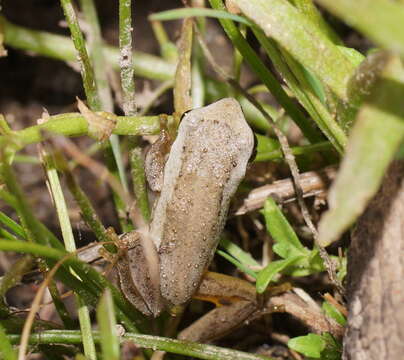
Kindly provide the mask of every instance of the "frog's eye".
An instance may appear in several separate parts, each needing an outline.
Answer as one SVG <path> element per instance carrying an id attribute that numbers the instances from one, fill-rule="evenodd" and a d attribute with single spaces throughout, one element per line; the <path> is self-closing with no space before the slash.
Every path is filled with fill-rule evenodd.
<path id="1" fill-rule="evenodd" d="M 254 139 L 254 143 L 253 150 L 248 162 L 250 163 L 254 161 L 257 154 L 257 151 L 258 139 L 255 133 L 253 133 Z"/>

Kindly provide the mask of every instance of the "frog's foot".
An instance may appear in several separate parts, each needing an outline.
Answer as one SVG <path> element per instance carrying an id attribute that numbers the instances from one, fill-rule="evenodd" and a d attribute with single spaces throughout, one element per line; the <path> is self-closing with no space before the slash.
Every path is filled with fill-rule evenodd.
<path id="1" fill-rule="evenodd" d="M 177 338 L 190 341 L 203 342 L 210 341 L 219 338 L 234 329 L 240 326 L 251 316 L 257 311 L 258 305 L 255 287 L 249 283 L 243 280 L 229 276 L 211 272 L 207 272 L 204 277 L 200 287 L 194 298 L 215 303 L 217 307 L 209 312 L 187 328 L 180 332 Z"/>
<path id="2" fill-rule="evenodd" d="M 108 273 L 110 269 L 122 263 L 122 258 L 124 258 L 128 250 L 132 249 L 139 244 L 139 236 L 135 231 L 129 232 L 119 236 L 116 233 L 114 228 L 108 227 L 106 230 L 109 238 L 113 240 L 113 242 L 117 249 L 116 253 L 108 251 L 105 247 L 100 247 L 98 250 L 98 255 L 102 257 L 106 261 L 110 263 L 107 273 Z"/>
<path id="3" fill-rule="evenodd" d="M 109 264 L 108 265 L 103 272 L 103 276 L 107 276 L 116 265 L 119 261 L 120 255 L 118 251 L 118 253 L 114 253 L 109 250 L 110 249 L 105 246 L 110 246 L 110 244 L 106 245 L 102 246 L 104 245 L 99 244 L 99 246 L 97 249 L 97 253 L 98 257 L 100 257 Z M 112 239 L 114 243 L 118 248 L 119 250 L 119 238 L 115 231 L 112 227 L 110 227 L 106 229 L 107 235 L 108 233 L 108 238 Z"/>
<path id="4" fill-rule="evenodd" d="M 115 243 L 118 248 L 118 250 L 123 251 L 121 252 L 127 251 L 139 245 L 140 238 L 140 234 L 135 230 L 128 232 L 116 237 L 116 241 Z"/>

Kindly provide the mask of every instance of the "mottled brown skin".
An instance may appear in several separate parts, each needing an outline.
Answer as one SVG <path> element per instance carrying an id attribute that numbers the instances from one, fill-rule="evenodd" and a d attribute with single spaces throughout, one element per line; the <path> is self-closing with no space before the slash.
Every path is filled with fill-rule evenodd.
<path id="1" fill-rule="evenodd" d="M 145 160 L 145 164 L 147 181 L 151 189 L 151 190 L 160 192 L 162 188 L 163 184 L 163 174 L 162 169 L 164 169 L 165 162 L 171 146 L 172 140 L 168 132 L 164 129 L 162 129 L 159 137 L 152 145 L 146 156 Z"/>
<path id="2" fill-rule="evenodd" d="M 246 123 L 238 103 L 232 99 L 224 99 L 205 108 L 193 110 L 185 115 L 179 128 L 177 139 L 173 145 L 165 168 L 163 189 L 155 210 L 151 228 L 151 236 L 158 250 L 160 261 L 160 285 L 162 296 L 171 304 L 178 305 L 187 302 L 199 286 L 202 277 L 213 257 L 227 214 L 230 200 L 244 175 L 247 164 L 252 152 L 254 142 L 252 132 Z"/>
<path id="3" fill-rule="evenodd" d="M 141 241 L 134 231 L 127 238 L 134 240 L 134 245 L 128 247 L 121 265 L 118 269 L 121 281 L 121 287 L 128 299 L 143 312 L 157 316 L 164 305 L 180 305 L 186 303 L 197 290 L 215 252 L 220 234 L 223 229 L 230 201 L 243 177 L 254 146 L 253 134 L 246 122 L 237 100 L 227 98 L 205 107 L 188 112 L 183 118 L 165 166 L 162 190 L 160 196 L 155 205 L 149 232 L 141 234 Z M 159 263 L 149 261 L 147 251 L 141 249 L 151 242 L 155 245 Z M 159 265 L 159 280 L 149 282 L 152 272 Z M 139 293 L 142 299 L 139 305 Z"/>
<path id="4" fill-rule="evenodd" d="M 180 173 L 175 186 L 175 192 L 166 209 L 167 218 L 164 224 L 163 237 L 159 250 L 161 265 L 161 290 L 164 297 L 176 305 L 183 303 L 192 295 L 212 257 L 215 250 L 218 236 L 224 225 L 217 219 L 225 220 L 221 217 L 223 196 L 223 186 L 228 181 L 230 173 L 233 167 L 232 161 L 236 162 L 234 153 L 229 155 L 229 160 L 224 163 L 220 170 L 215 172 L 213 163 L 222 161 L 222 155 L 217 143 L 221 141 L 230 142 L 232 135 L 228 125 L 217 122 L 213 124 L 207 124 L 201 120 L 201 125 L 197 131 L 188 138 L 184 148 Z M 195 137 L 212 130 L 212 125 L 214 130 L 213 136 L 220 134 L 216 139 L 212 139 L 212 144 L 209 148 L 197 142 Z M 183 255 L 186 248 L 186 253 L 192 253 L 192 258 Z M 192 171 L 186 168 L 194 161 Z M 173 287 L 177 289 L 177 292 L 172 292 Z"/>

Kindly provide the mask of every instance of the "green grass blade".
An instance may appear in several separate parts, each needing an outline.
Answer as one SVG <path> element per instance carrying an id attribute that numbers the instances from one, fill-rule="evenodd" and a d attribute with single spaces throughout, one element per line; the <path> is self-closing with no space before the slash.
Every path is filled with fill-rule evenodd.
<path id="1" fill-rule="evenodd" d="M 333 43 L 341 45 L 342 41 L 332 27 L 330 27 L 314 4 L 313 0 L 290 0 L 295 5 L 298 10 L 308 18 L 316 25 L 318 29 L 322 31 Z"/>
<path id="2" fill-rule="evenodd" d="M 237 48 L 251 68 L 265 85 L 278 102 L 291 117 L 296 124 L 302 131 L 306 138 L 311 142 L 317 142 L 322 140 L 322 136 L 313 128 L 312 124 L 288 96 L 280 84 L 261 60 L 255 51 L 251 47 L 245 39 L 233 21 L 226 19 L 219 19 L 223 28 L 235 47 Z M 225 9 L 222 0 L 210 0 L 211 6 L 217 10 L 221 10 Z"/>
<path id="3" fill-rule="evenodd" d="M 97 319 L 99 327 L 100 333 L 100 342 L 102 353 L 102 358 L 106 360 L 119 360 L 120 358 L 119 340 L 116 331 L 116 322 L 113 303 L 112 297 L 110 291 L 106 290 L 101 298 L 99 303 L 97 307 Z"/>
<path id="4" fill-rule="evenodd" d="M 142 215 L 143 219 L 147 222 L 151 221 L 150 220 L 151 214 L 147 189 L 146 177 L 145 172 L 144 165 L 144 161 L 142 157 L 142 150 L 139 146 L 135 146 L 130 150 L 129 157 L 132 181 L 134 193 L 136 197 L 136 205 Z"/>
<path id="5" fill-rule="evenodd" d="M 227 19 L 245 24 L 251 26 L 252 24 L 249 20 L 243 17 L 236 15 L 230 13 L 226 11 L 203 8 L 178 8 L 157 13 L 150 16 L 149 17 L 150 20 L 157 20 L 162 21 L 180 19 L 190 17 L 211 17 L 221 19 Z"/>
<path id="6" fill-rule="evenodd" d="M 0 223 L 1 223 L 6 226 L 11 230 L 17 235 L 21 237 L 21 238 L 25 238 L 26 236 L 23 228 L 17 223 L 16 222 L 1 211 L 0 212 Z"/>
<path id="7" fill-rule="evenodd" d="M 80 28 L 74 7 L 71 0 L 60 0 L 66 20 L 70 30 L 72 40 L 77 52 L 77 56 L 79 57 L 83 84 L 89 106 L 94 111 L 101 110 L 100 101 L 98 95 L 96 81 L 94 71 L 89 58 L 85 43 L 84 37 Z"/>
<path id="8" fill-rule="evenodd" d="M 131 115 L 135 115 L 136 111 L 135 94 L 135 87 L 133 63 L 132 42 L 132 17 L 131 0 L 119 0 L 119 35 L 120 59 L 121 67 L 120 72 L 123 96 L 123 108 L 125 115 L 129 116 Z"/>
<path id="9" fill-rule="evenodd" d="M 70 252 L 76 251 L 76 246 L 72 228 L 66 203 L 55 165 L 52 157 L 43 149 L 42 152 L 43 160 L 48 180 L 49 186 L 56 209 L 66 250 Z M 84 301 L 78 296 L 76 296 L 76 301 L 78 305 L 78 314 L 80 326 L 83 337 L 83 346 L 85 354 L 90 360 L 96 360 L 96 353 L 95 346 L 91 331 L 91 322 L 89 312 L 90 312 Z"/>
<path id="10" fill-rule="evenodd" d="M 343 101 L 349 100 L 347 91 L 348 83 L 356 68 L 343 53 L 312 22 L 297 9 L 286 0 L 234 0 L 246 16 L 253 20 L 257 25 L 261 27 L 265 34 L 278 42 L 280 46 L 304 66 L 309 69 Z"/>
<path id="11" fill-rule="evenodd" d="M 347 138 L 343 130 L 329 112 L 321 99 L 325 95 L 321 94 L 319 97 L 315 92 L 316 88 L 312 85 L 318 85 L 312 80 L 317 79 L 309 73 L 305 68 L 296 61 L 285 51 L 278 47 L 274 41 L 266 37 L 264 33 L 258 29 L 252 29 L 255 35 L 267 54 L 274 64 L 275 67 L 285 80 L 290 88 L 294 93 L 296 97 L 313 119 L 324 134 L 332 143 L 338 152 L 342 154 L 347 142 Z M 319 92 L 323 92 L 322 88 Z"/>
<path id="12" fill-rule="evenodd" d="M 380 53 L 373 54 L 374 65 L 383 71 L 374 85 L 372 92 L 360 109 L 354 126 L 351 133 L 346 156 L 343 161 L 337 178 L 329 194 L 329 202 L 330 210 L 323 215 L 319 227 L 319 242 L 322 246 L 326 246 L 337 240 L 344 231 L 352 224 L 365 208 L 368 202 L 377 191 L 388 166 L 395 154 L 404 137 L 404 111 L 403 107 L 404 89 L 404 72 L 400 59 L 388 53 Z"/>
<path id="13" fill-rule="evenodd" d="M 3 360 L 17 360 L 17 353 L 13 348 L 2 325 L 0 323 L 0 354 Z"/>
<path id="14" fill-rule="evenodd" d="M 119 291 L 104 277 L 93 268 L 74 257 L 70 257 L 65 262 L 64 271 L 58 270 L 57 277 L 69 287 L 73 289 L 83 298 L 85 298 L 87 304 L 91 304 L 95 306 L 104 288 L 110 288 L 114 301 L 117 307 L 117 314 L 124 325 L 129 331 L 138 333 L 136 326 L 147 328 L 147 324 L 139 317 L 139 313 L 127 302 Z M 21 241 L 12 241 L 0 239 L 0 251 L 12 251 L 29 254 L 44 258 L 53 261 L 51 265 L 64 258 L 68 253 L 64 250 L 54 249 L 46 245 L 42 245 Z M 70 267 L 84 280 L 80 281 L 66 270 Z"/>
<path id="15" fill-rule="evenodd" d="M 388 0 L 340 0 L 336 1 L 332 0 L 315 0 L 320 4 L 347 23 L 361 32 L 377 44 L 386 49 L 394 51 L 404 57 L 404 29 L 403 25 L 404 11 L 404 4 Z"/>

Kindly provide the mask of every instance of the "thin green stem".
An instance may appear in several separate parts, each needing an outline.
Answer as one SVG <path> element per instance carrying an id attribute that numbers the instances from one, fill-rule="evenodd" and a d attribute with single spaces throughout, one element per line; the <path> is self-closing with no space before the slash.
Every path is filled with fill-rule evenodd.
<path id="1" fill-rule="evenodd" d="M 87 225 L 92 231 L 96 237 L 99 242 L 110 242 L 111 240 L 108 236 L 106 230 L 94 209 L 89 199 L 79 186 L 76 181 L 72 172 L 68 168 L 64 172 L 66 183 L 69 190 L 72 194 L 74 198 L 80 209 L 81 215 L 83 219 Z"/>
<path id="2" fill-rule="evenodd" d="M 76 327 L 75 322 L 70 315 L 64 303 L 61 298 L 59 291 L 56 285 L 56 282 L 52 279 L 49 284 L 48 287 L 49 292 L 52 298 L 53 304 L 66 329 L 73 329 Z"/>
<path id="3" fill-rule="evenodd" d="M 67 207 L 64 196 L 55 165 L 53 160 L 44 149 L 42 153 L 50 189 L 55 205 L 61 229 L 62 235 L 67 252 L 76 252 L 76 246 Z M 91 330 L 91 322 L 89 312 L 89 308 L 86 306 L 84 301 L 76 294 L 76 300 L 78 307 L 78 314 L 83 343 L 84 350 L 86 357 L 92 360 L 96 360 L 96 352 Z"/>
<path id="4" fill-rule="evenodd" d="M 54 34 L 47 32 L 34 30 L 19 26 L 9 22 L 4 17 L 0 16 L 0 24 L 4 33 L 4 40 L 6 45 L 15 48 L 31 52 L 40 55 L 68 62 L 77 60 L 75 48 L 70 38 L 63 36 Z M 175 63 L 171 63 L 158 57 L 141 52 L 135 50 L 133 62 L 134 69 L 137 75 L 142 77 L 159 80 L 172 80 L 175 72 Z M 116 70 L 120 68 L 119 63 L 119 49 L 109 46 L 103 46 L 106 61 Z"/>
<path id="5" fill-rule="evenodd" d="M 43 229 L 39 225 L 39 221 L 35 217 L 25 195 L 20 187 L 17 179 L 11 167 L 5 158 L 4 151 L 0 155 L 0 159 L 2 163 L 2 175 L 9 191 L 13 194 L 10 199 L 14 204 L 24 230 L 26 238 L 29 242 L 35 242 L 39 244 L 48 245 L 48 237 L 44 234 Z"/>
<path id="6" fill-rule="evenodd" d="M 157 350 L 161 350 L 178 354 L 194 357 L 201 359 L 216 360 L 216 359 L 227 360 L 239 359 L 240 360 L 272 360 L 269 357 L 232 350 L 216 346 L 196 343 L 161 337 L 148 335 L 140 335 L 128 333 L 120 337 L 120 342 L 128 341 L 132 341 L 141 347 L 151 348 Z M 54 343 L 73 344 L 80 344 L 81 340 L 80 331 L 56 330 L 50 330 L 35 334 L 30 335 L 30 343 L 35 344 L 50 344 Z M 9 340 L 13 343 L 17 343 L 19 339 L 19 335 L 8 335 Z M 94 331 L 94 338 L 98 343 L 100 340 L 99 332 Z"/>
<path id="7" fill-rule="evenodd" d="M 325 152 L 333 150 L 333 146 L 329 141 L 320 142 L 315 144 L 302 146 L 291 147 L 291 151 L 293 155 L 305 155 L 318 152 Z M 256 162 L 275 160 L 284 158 L 283 152 L 279 149 L 280 150 L 276 150 L 269 152 L 263 152 L 258 154 L 254 160 Z"/>
<path id="8" fill-rule="evenodd" d="M 171 63 L 175 63 L 178 57 L 178 51 L 174 43 L 170 41 L 164 28 L 160 21 L 154 20 L 156 21 L 151 21 L 152 28 L 155 36 L 159 44 L 162 57 Z"/>
<path id="9" fill-rule="evenodd" d="M 132 22 L 132 9 L 130 0 L 119 0 L 119 33 L 120 61 L 121 69 L 120 71 L 123 94 L 123 107 L 125 115 L 130 116 L 136 114 L 135 92 L 135 83 L 132 54 L 132 33 L 133 29 Z M 140 142 L 137 137 L 133 137 L 130 142 L 130 155 L 131 171 L 133 182 L 134 192 L 137 200 L 137 204 L 145 221 L 149 220 L 150 215 L 145 178 L 145 173 Z"/>
<path id="10" fill-rule="evenodd" d="M 101 36 L 101 32 L 96 9 L 95 5 L 93 0 L 80 0 L 80 3 L 83 14 L 88 25 L 88 40 L 87 40 L 89 52 L 93 67 L 97 88 L 102 110 L 110 112 L 113 112 L 113 101 L 107 75 L 108 71 L 106 65 L 106 60 L 104 56 L 103 41 Z"/>
<path id="11" fill-rule="evenodd" d="M 60 0 L 70 31 L 72 40 L 76 50 L 80 65 L 84 88 L 89 106 L 94 111 L 102 110 L 97 90 L 97 86 L 94 71 L 89 58 L 85 44 L 85 40 L 80 28 L 74 8 L 70 0 Z"/>
<path id="12" fill-rule="evenodd" d="M 88 35 L 88 40 L 91 60 L 92 62 L 98 96 L 102 110 L 110 112 L 113 112 L 113 102 L 107 74 L 103 48 L 102 49 L 103 42 L 96 8 L 93 0 L 80 0 L 81 7 L 86 20 L 89 26 Z M 104 151 L 106 158 L 111 160 L 107 162 L 108 169 L 111 173 L 118 177 L 123 187 L 127 192 L 128 186 L 121 154 L 119 139 L 116 135 L 112 134 L 109 138 L 109 142 L 105 144 Z M 118 213 L 125 213 L 123 202 L 118 199 L 118 195 L 114 193 L 114 201 Z M 127 227 L 127 222 L 124 217 L 120 219 L 122 227 Z M 91 108 L 93 111 L 98 109 Z"/>
<path id="13" fill-rule="evenodd" d="M 123 109 L 126 116 L 130 116 L 135 115 L 136 111 L 135 94 L 135 90 L 134 73 L 132 53 L 132 33 L 133 29 L 132 24 L 131 0 L 119 0 L 119 36 L 120 58 L 120 63 L 121 71 L 120 71 L 123 96 Z"/>
<path id="14" fill-rule="evenodd" d="M 6 146 L 7 144 L 17 150 L 21 149 L 26 145 L 39 142 L 46 138 L 46 132 L 61 135 L 73 137 L 78 136 L 89 135 L 87 120 L 79 113 L 66 113 L 49 117 L 48 121 L 42 124 L 28 127 L 19 131 L 12 132 L 14 137 L 0 136 L 0 147 Z M 158 134 L 160 130 L 160 122 L 158 116 L 137 116 L 125 117 L 121 116 L 117 118 L 117 123 L 113 131 L 114 134 L 121 135 L 151 135 Z M 169 117 L 169 121 L 172 121 L 172 117 Z"/>
<path id="15" fill-rule="evenodd" d="M 120 320 L 124 325 L 127 330 L 134 332 L 138 332 L 137 325 L 143 328 L 148 326 L 143 321 L 136 310 L 125 300 L 120 292 L 104 277 L 89 265 L 73 257 L 69 257 L 65 262 L 63 268 L 57 272 L 57 276 L 67 285 L 79 293 L 81 297 L 85 298 L 87 304 L 95 305 L 104 288 L 109 288 L 113 296 L 115 305 L 117 306 L 117 314 Z M 12 241 L 0 239 L 0 251 L 9 251 L 30 254 L 52 260 L 53 264 L 66 256 L 67 252 L 63 249 L 59 250 L 53 248 L 46 245 L 41 245 L 33 243 L 21 241 Z M 76 277 L 72 276 L 68 271 L 61 271 L 70 267 L 84 280 L 80 282 Z"/>
<path id="16" fill-rule="evenodd" d="M 106 290 L 103 294 L 97 307 L 97 320 L 100 331 L 99 330 L 100 339 L 100 343 L 102 351 L 102 356 L 104 360 L 120 360 L 120 354 L 119 337 L 117 336 L 116 321 L 114 310 L 112 297 L 110 291 Z"/>

